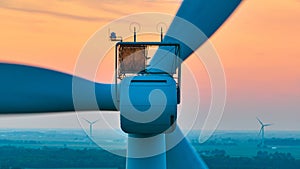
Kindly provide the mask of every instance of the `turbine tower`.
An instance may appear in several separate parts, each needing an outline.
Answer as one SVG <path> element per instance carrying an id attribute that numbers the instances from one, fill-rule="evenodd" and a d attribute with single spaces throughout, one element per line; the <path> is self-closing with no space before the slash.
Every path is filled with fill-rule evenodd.
<path id="1" fill-rule="evenodd" d="M 84 118 L 83 118 L 89 125 L 89 129 L 90 137 L 92 137 L 93 127 L 94 124 L 100 120 L 100 119 L 94 121 L 90 121 Z"/>
<path id="2" fill-rule="evenodd" d="M 264 124 L 257 116 L 256 118 L 260 124 L 261 126 L 260 130 L 258 135 L 261 135 L 261 145 L 259 146 L 264 147 L 265 147 L 264 136 L 264 131 L 265 133 L 264 129 L 265 127 L 273 125 L 271 124 Z"/>

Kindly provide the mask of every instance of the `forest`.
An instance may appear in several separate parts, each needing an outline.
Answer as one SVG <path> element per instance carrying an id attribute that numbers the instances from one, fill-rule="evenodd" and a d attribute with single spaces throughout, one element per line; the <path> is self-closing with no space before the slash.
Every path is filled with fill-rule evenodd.
<path id="1" fill-rule="evenodd" d="M 117 156 L 100 149 L 77 149 L 45 147 L 36 149 L 11 146 L 2 146 L 0 149 L 0 169 L 15 169 L 38 168 L 112 168 L 125 169 L 125 158 Z M 206 162 L 210 169 L 282 169 L 300 169 L 300 160 L 295 159 L 290 153 L 283 153 L 277 152 L 273 153 L 269 153 L 265 151 L 258 151 L 256 156 L 250 157 L 232 157 L 226 154 L 224 150 L 215 149 L 210 151 L 198 151 L 199 155 L 201 155 L 204 161 Z"/>

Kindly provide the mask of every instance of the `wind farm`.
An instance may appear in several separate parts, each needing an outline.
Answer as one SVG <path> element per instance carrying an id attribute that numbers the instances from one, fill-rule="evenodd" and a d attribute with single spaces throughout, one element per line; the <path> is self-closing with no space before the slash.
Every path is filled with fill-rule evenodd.
<path id="1" fill-rule="evenodd" d="M 56 72 L 63 81 L 52 80 L 57 76 L 49 77 L 49 72 L 55 72 L 38 68 L 29 68 L 29 76 L 34 76 L 38 71 L 44 80 L 10 79 L 12 77 L 4 75 L 6 83 L 4 88 L 13 88 L 14 80 L 20 80 L 28 83 L 25 93 L 9 94 L 15 90 L 5 90 L 10 98 L 1 102 L 1 111 L 8 113 L 17 112 L 21 113 L 32 112 L 54 112 L 98 110 L 120 111 L 120 127 L 127 136 L 126 169 L 136 169 L 140 168 L 149 169 L 180 169 L 186 167 L 193 169 L 208 169 L 207 165 L 194 150 L 177 123 L 177 107 L 181 102 L 181 64 L 186 59 L 208 40 L 221 26 L 240 4 L 241 0 L 234 0 L 224 3 L 217 1 L 208 2 L 187 0 L 182 3 L 164 36 L 161 30 L 160 41 L 137 41 L 137 32 L 134 26 L 133 41 L 122 41 L 115 43 L 115 73 L 114 84 L 94 83 L 79 76 L 82 67 L 85 71 L 93 69 L 92 64 L 86 65 L 88 58 L 94 59 L 91 54 L 84 58 L 80 55 L 77 60 L 74 75 L 70 75 Z M 147 49 L 151 46 L 158 46 L 157 50 L 149 62 L 144 60 L 147 56 Z M 221 109 L 207 115 L 209 119 L 213 117 L 218 122 L 221 118 L 210 114 L 221 113 Z M 199 13 L 198 18 L 191 17 L 193 13 L 197 12 L 200 6 L 206 9 Z M 32 87 L 37 84 L 53 90 L 43 90 Z M 90 126 L 90 135 L 92 138 L 92 128 L 94 123 L 84 119 Z M 31 93 L 43 93 L 34 97 L 26 97 L 27 94 L 32 95 Z M 105 44 L 107 37 L 100 37 L 100 43 Z M 127 16 L 131 23 L 135 23 L 134 16 Z M 225 91 L 217 93 L 221 97 L 225 96 Z M 48 104 L 38 104 L 42 98 Z M 12 108 L 6 105 L 22 103 Z M 48 102 L 58 102 L 58 106 L 52 105 Z M 178 34 L 177 31 L 185 31 L 185 34 Z M 28 99 L 22 101 L 18 100 L 23 97 Z M 98 93 L 94 87 L 98 85 Z M 222 68 L 216 67 L 222 73 Z M 118 23 L 111 22 L 112 26 Z M 95 53 L 90 49 L 89 53 Z M 63 99 L 58 101 L 57 97 Z M 220 7 L 217 11 L 216 6 Z M 193 39 L 189 38 L 192 34 Z M 43 94 L 45 97 L 40 98 Z"/>
<path id="2" fill-rule="evenodd" d="M 4 129 L 0 131 L 0 148 L 1 152 L 0 161 L 3 161 L 0 165 L 2 167 L 6 164 L 11 167 L 28 168 L 43 168 L 47 167 L 56 168 L 82 168 L 112 168 L 125 169 L 125 158 L 114 155 L 100 148 L 96 144 L 86 137 L 86 133 L 80 129 L 13 129 Z M 230 163 L 232 168 L 237 167 L 244 168 L 251 167 L 264 168 L 268 166 L 283 168 L 291 163 L 291 167 L 299 166 L 290 161 L 300 162 L 300 133 L 295 131 L 291 132 L 283 131 L 269 131 L 268 135 L 272 137 L 265 140 L 269 146 L 277 146 L 276 150 L 270 148 L 262 150 L 257 144 L 260 140 L 257 136 L 257 131 L 216 131 L 214 135 L 204 144 L 199 144 L 198 139 L 197 131 L 192 132 L 188 137 L 198 154 L 206 161 L 209 168 L 224 169 Z M 104 145 L 111 146 L 118 151 L 125 151 L 126 140 L 121 140 L 117 137 L 109 139 L 102 139 Z M 111 134 L 109 130 L 104 131 L 95 128 L 94 132 L 100 132 L 107 135 Z M 76 164 L 74 159 L 81 159 L 81 163 Z M 60 157 L 49 160 L 49 156 L 55 156 Z M 23 154 L 16 155 L 16 152 L 28 152 Z M 14 159 L 14 161 L 6 162 L 9 159 Z M 282 163 L 286 166 L 279 166 L 278 164 Z M 246 159 L 247 163 L 244 163 Z"/>
<path id="3" fill-rule="evenodd" d="M 95 169 L 210 169 L 264 169 L 268 168 L 289 169 L 300 169 L 300 138 L 298 118 L 299 114 L 299 76 L 300 51 L 298 47 L 299 24 L 298 19 L 300 15 L 297 2 L 270 1 L 245 1 L 237 0 L 225 1 L 213 0 L 129 1 L 66 1 L 54 0 L 45 4 L 35 0 L 22 1 L 15 0 L 0 3 L 0 17 L 3 24 L 0 43 L 0 169 L 76 168 Z M 258 115 L 252 112 L 263 112 Z"/>

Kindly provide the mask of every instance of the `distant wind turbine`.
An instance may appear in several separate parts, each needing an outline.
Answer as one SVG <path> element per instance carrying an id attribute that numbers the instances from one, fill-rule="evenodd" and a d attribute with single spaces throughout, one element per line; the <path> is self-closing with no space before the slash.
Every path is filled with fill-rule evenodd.
<path id="1" fill-rule="evenodd" d="M 264 136 L 264 127 L 273 125 L 271 124 L 264 124 L 257 116 L 256 118 L 260 124 L 261 126 L 260 130 L 258 135 L 261 135 L 261 147 L 265 147 Z"/>
<path id="2" fill-rule="evenodd" d="M 92 137 L 93 125 L 101 119 L 99 119 L 94 121 L 90 121 L 84 118 L 83 118 L 88 124 L 89 122 L 90 136 L 91 137 Z"/>

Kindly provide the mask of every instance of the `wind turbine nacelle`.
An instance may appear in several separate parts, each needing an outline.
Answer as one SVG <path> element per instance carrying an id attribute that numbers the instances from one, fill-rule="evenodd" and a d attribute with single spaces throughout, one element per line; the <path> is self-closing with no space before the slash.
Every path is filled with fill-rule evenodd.
<path id="1" fill-rule="evenodd" d="M 122 80 L 120 88 L 120 103 L 121 125 L 122 130 L 127 133 L 134 134 L 158 134 L 166 132 L 170 132 L 174 130 L 176 124 L 177 112 L 177 93 L 176 82 L 171 76 L 167 75 L 152 75 L 154 74 L 138 76 L 131 77 L 127 77 Z"/>

